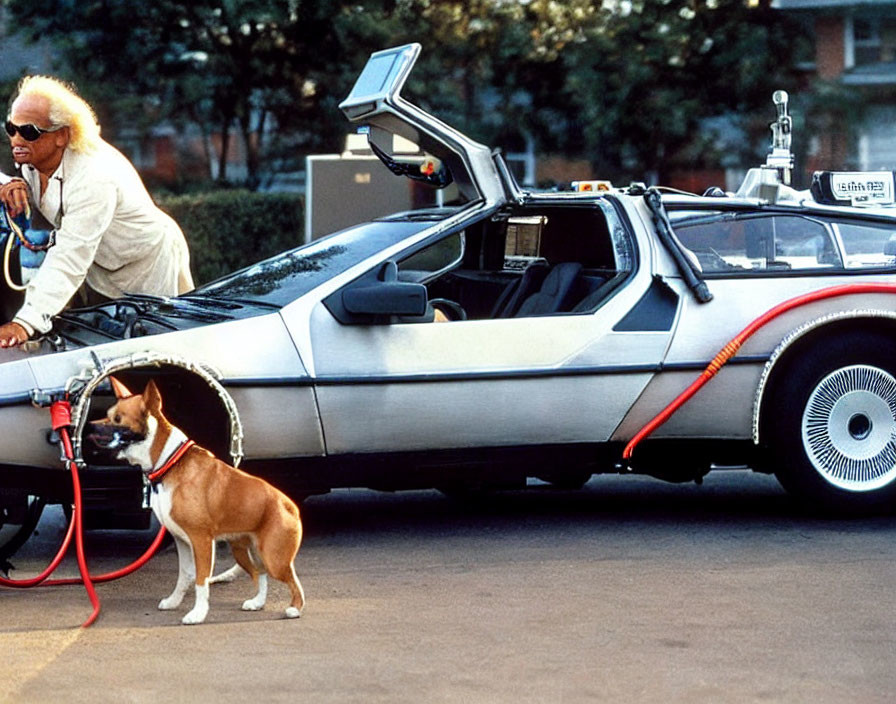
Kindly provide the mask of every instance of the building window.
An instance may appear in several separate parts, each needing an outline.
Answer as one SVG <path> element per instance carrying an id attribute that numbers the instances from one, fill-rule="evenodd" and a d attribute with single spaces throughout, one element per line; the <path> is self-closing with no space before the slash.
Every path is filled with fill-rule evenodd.
<path id="1" fill-rule="evenodd" d="M 854 18 L 853 26 L 854 65 L 858 66 L 882 63 L 896 62 L 896 19 L 873 18 Z"/>

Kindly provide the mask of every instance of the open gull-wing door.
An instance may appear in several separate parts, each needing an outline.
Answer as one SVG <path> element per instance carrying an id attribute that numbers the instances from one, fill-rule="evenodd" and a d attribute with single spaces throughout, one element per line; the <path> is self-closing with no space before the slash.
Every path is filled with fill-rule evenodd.
<path id="1" fill-rule="evenodd" d="M 489 148 L 472 140 L 404 99 L 399 94 L 421 50 L 421 45 L 414 43 L 373 53 L 355 83 L 349 95 L 339 106 L 351 123 L 369 128 L 368 138 L 375 153 L 397 173 L 401 171 L 398 164 L 391 160 L 394 134 L 413 142 L 425 152 L 439 159 L 449 174 L 435 173 L 427 180 L 434 185 L 443 185 L 453 179 L 462 195 L 469 200 L 483 199 L 488 202 L 497 203 L 516 196 L 518 189 L 499 155 L 494 155 Z M 419 175 L 408 173 L 412 178 Z"/>

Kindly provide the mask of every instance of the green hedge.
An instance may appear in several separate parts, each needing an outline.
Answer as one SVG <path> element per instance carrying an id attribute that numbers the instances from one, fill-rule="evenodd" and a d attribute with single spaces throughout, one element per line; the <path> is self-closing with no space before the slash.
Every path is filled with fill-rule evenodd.
<path id="1" fill-rule="evenodd" d="M 190 248 L 192 271 L 197 285 L 204 283 L 283 251 L 302 244 L 304 224 L 304 201 L 301 195 L 278 193 L 258 193 L 245 190 L 222 190 L 190 195 L 160 196 L 155 197 L 157 204 L 177 221 L 184 232 Z"/>

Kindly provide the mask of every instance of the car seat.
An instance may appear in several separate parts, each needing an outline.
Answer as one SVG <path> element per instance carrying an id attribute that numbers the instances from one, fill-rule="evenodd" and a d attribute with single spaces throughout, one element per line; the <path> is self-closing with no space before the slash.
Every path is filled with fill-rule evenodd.
<path id="1" fill-rule="evenodd" d="M 597 308 L 598 306 L 618 284 L 622 277 L 618 274 L 613 275 L 602 275 L 585 277 L 591 281 L 590 290 L 580 301 L 573 306 L 572 312 L 589 312 Z"/>
<path id="2" fill-rule="evenodd" d="M 517 282 L 508 286 L 495 303 L 492 318 L 507 318 L 514 317 L 523 301 L 539 289 L 544 281 L 549 270 L 548 262 L 542 260 L 534 260 L 526 268 Z"/>
<path id="3" fill-rule="evenodd" d="M 582 265 L 577 262 L 566 262 L 558 264 L 552 268 L 545 278 L 539 291 L 529 296 L 523 301 L 514 317 L 523 317 L 549 314 L 564 310 L 567 306 L 574 285 L 582 271 Z"/>

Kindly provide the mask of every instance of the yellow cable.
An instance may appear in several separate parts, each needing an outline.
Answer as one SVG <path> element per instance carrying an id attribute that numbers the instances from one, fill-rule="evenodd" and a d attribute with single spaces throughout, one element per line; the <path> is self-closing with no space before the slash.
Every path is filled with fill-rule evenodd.
<path id="1" fill-rule="evenodd" d="M 8 209 L 4 209 L 4 213 L 7 224 L 11 231 L 7 239 L 7 243 L 4 250 L 3 263 L 4 276 L 6 283 L 10 289 L 20 292 L 26 290 L 27 286 L 15 283 L 12 279 L 10 271 L 10 255 L 13 244 L 13 235 L 24 241 L 25 237 L 21 229 L 9 213 Z M 31 214 L 30 205 L 26 204 L 25 215 L 30 220 Z"/>

